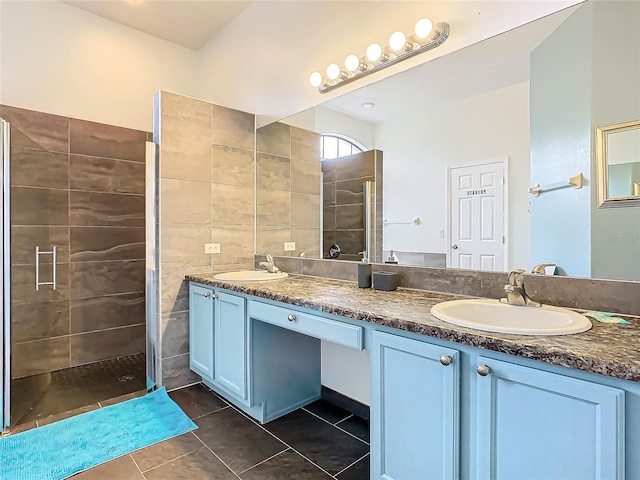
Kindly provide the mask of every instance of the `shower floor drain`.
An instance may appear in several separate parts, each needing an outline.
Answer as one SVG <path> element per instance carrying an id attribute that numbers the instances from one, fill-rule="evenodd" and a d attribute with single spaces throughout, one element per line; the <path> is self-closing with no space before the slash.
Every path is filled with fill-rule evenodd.
<path id="1" fill-rule="evenodd" d="M 120 377 L 119 376 L 119 381 L 123 383 L 125 382 L 132 381 L 135 379 L 135 376 L 130 374 L 128 374 Z"/>

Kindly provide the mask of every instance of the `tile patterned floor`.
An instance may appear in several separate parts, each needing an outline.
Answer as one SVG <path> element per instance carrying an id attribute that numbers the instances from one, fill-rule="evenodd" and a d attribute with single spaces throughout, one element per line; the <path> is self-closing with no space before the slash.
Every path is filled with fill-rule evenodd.
<path id="1" fill-rule="evenodd" d="M 198 426 L 197 430 L 133 453 L 74 476 L 74 480 L 197 480 L 226 479 L 259 480 L 318 480 L 322 479 L 355 480 L 369 480 L 369 427 L 367 422 L 321 400 L 262 426 L 232 406 L 203 385 L 199 384 L 169 393 L 172 398 Z"/>

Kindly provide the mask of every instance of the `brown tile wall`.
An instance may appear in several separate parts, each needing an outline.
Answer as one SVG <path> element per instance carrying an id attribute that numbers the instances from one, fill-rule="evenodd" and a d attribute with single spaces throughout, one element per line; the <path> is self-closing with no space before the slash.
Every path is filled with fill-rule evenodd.
<path id="1" fill-rule="evenodd" d="M 144 227 L 145 207 L 145 142 L 149 135 L 145 132 L 0 105 L 0 115 L 11 123 L 12 303 L 12 377 L 16 378 L 145 351 L 145 283 L 144 279 L 145 237 Z M 49 251 L 53 245 L 57 246 L 57 290 L 48 285 L 35 290 L 35 246 Z M 52 275 L 51 256 L 41 256 L 40 281 L 49 281 Z"/>
<path id="2" fill-rule="evenodd" d="M 255 189 L 254 132 L 256 116 L 165 91 L 156 95 L 154 137 L 160 146 L 158 179 L 159 207 L 159 302 L 157 316 L 159 322 L 158 355 L 156 359 L 162 370 L 162 383 L 168 388 L 176 388 L 200 380 L 189 368 L 188 285 L 183 279 L 186 273 L 251 268 L 254 253 Z M 221 243 L 221 254 L 204 254 L 204 243 Z"/>
<path id="3" fill-rule="evenodd" d="M 365 250 L 365 237 L 363 183 L 367 181 L 373 182 L 375 202 L 372 206 L 371 215 L 373 261 L 382 262 L 382 206 L 383 200 L 382 151 L 373 150 L 344 157 L 322 161 L 323 183 L 323 247 L 322 258 L 328 258 L 330 247 L 335 244 L 341 248 L 340 260 L 360 261 L 362 256 L 358 253 Z"/>
<path id="4" fill-rule="evenodd" d="M 546 304 L 579 309 L 605 311 L 640 316 L 640 282 L 593 279 L 529 274 L 525 276 L 526 290 L 533 300 Z M 401 287 L 464 295 L 493 298 L 501 298 L 505 296 L 504 289 L 507 274 L 503 272 L 493 272 L 384 264 L 373 264 L 373 271 L 390 271 L 399 273 Z M 290 273 L 353 281 L 357 281 L 357 262 L 342 262 L 333 260 L 301 259 L 294 259 L 286 257 L 275 257 L 275 262 L 281 270 Z M 255 265 L 264 260 L 264 256 L 256 255 Z"/>
<path id="5" fill-rule="evenodd" d="M 320 137 L 317 133 L 280 123 L 273 123 L 257 130 L 256 140 L 257 160 L 256 180 L 257 204 L 257 213 L 256 217 L 257 233 L 256 252 L 263 254 L 269 253 L 286 256 L 296 256 L 305 251 L 305 256 L 319 258 L 320 250 Z M 288 241 L 294 241 L 297 248 L 292 252 L 284 252 L 284 243 Z"/>

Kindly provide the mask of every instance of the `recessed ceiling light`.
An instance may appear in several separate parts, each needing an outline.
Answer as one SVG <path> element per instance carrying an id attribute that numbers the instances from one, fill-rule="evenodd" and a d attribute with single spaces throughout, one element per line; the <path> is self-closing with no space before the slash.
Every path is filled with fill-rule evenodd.
<path id="1" fill-rule="evenodd" d="M 371 102 L 366 102 L 361 105 L 363 109 L 364 108 L 373 108 L 375 105 L 375 103 Z"/>

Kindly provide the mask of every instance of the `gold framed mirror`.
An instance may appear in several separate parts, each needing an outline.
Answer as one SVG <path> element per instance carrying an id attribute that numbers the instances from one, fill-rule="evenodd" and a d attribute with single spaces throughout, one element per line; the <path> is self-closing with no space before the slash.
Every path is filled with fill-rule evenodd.
<path id="1" fill-rule="evenodd" d="M 596 151 L 598 186 L 598 201 L 599 207 L 627 207 L 640 206 L 640 119 L 632 121 L 609 125 L 596 128 Z"/>

